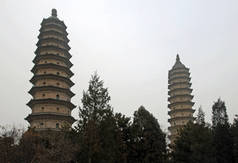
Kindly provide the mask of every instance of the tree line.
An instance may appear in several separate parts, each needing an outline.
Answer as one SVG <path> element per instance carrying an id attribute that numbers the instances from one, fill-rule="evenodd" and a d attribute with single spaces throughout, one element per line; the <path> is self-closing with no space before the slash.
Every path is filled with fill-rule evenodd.
<path id="1" fill-rule="evenodd" d="M 79 117 L 76 126 L 70 129 L 64 128 L 59 132 L 48 132 L 40 133 L 30 129 L 24 131 L 14 128 L 8 130 L 3 127 L 1 128 L 0 143 L 0 162 L 23 163 L 49 163 L 53 162 L 62 163 L 199 163 L 234 163 L 238 162 L 238 117 L 235 118 L 233 124 L 230 124 L 226 111 L 225 102 L 219 99 L 214 104 L 212 108 L 212 124 L 205 123 L 205 114 L 200 107 L 195 122 L 189 122 L 183 129 L 179 131 L 179 135 L 174 144 L 169 146 L 169 143 L 157 120 L 144 106 L 140 106 L 134 113 L 133 117 L 128 117 L 120 113 L 115 113 L 110 103 L 110 96 L 107 88 L 104 87 L 104 83 L 97 74 L 93 74 L 89 83 L 88 90 L 83 92 L 83 96 L 81 101 L 82 105 L 79 108 Z"/>

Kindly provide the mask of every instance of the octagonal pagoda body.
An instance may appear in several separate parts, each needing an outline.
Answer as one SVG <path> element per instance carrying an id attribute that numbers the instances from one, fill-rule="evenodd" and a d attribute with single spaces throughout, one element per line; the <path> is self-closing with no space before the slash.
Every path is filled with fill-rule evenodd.
<path id="1" fill-rule="evenodd" d="M 191 80 L 190 75 L 189 69 L 184 66 L 181 62 L 179 56 L 180 55 L 177 55 L 176 62 L 172 69 L 169 71 L 168 78 L 169 78 L 168 83 L 168 87 L 169 91 L 168 93 L 169 97 L 168 99 L 169 103 L 168 108 L 169 108 L 169 112 L 168 113 L 170 117 L 169 121 L 170 125 L 169 129 L 170 133 L 169 138 L 172 144 L 176 138 L 180 129 L 190 121 L 194 121 L 193 115 L 194 111 L 192 108 L 194 104 L 194 102 L 192 102 L 193 97 L 191 94 L 192 92 L 190 80 Z"/>
<path id="2" fill-rule="evenodd" d="M 71 101 L 71 99 L 75 94 L 69 89 L 75 84 L 69 79 L 74 75 L 70 69 L 73 65 L 70 61 L 71 55 L 69 52 L 70 48 L 68 44 L 69 40 L 67 37 L 66 27 L 63 21 L 59 20 L 57 17 L 57 11 L 53 8 L 52 15 L 48 18 L 43 20 L 41 24 L 40 33 L 38 37 L 37 48 L 35 52 L 36 55 L 33 61 L 34 65 L 35 64 L 31 71 L 34 75 L 30 81 L 33 85 L 29 92 L 33 98 L 29 101 L 27 105 L 32 109 L 32 113 L 28 115 L 25 119 L 30 123 L 30 127 L 36 130 L 58 130 L 63 127 L 70 127 L 76 121 L 71 115 L 71 111 L 76 107 Z"/>

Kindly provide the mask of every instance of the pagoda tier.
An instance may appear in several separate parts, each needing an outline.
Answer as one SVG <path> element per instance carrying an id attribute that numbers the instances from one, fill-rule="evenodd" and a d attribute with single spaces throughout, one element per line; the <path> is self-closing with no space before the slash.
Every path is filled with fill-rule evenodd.
<path id="1" fill-rule="evenodd" d="M 177 54 L 176 62 L 172 69 L 169 71 L 168 88 L 169 89 L 168 93 L 169 97 L 168 100 L 169 102 L 168 107 L 170 110 L 168 113 L 170 117 L 171 118 L 167 121 L 171 124 L 169 128 L 170 134 L 169 138 L 172 144 L 173 144 L 178 134 L 178 131 L 185 125 L 190 121 L 194 121 L 193 115 L 194 111 L 192 108 L 194 104 L 194 102 L 192 102 L 193 97 L 194 96 L 190 94 L 192 93 L 191 84 L 190 79 L 191 81 L 189 69 L 184 66 L 181 62 L 179 57 Z"/>
<path id="2" fill-rule="evenodd" d="M 55 105 L 64 106 L 70 109 L 71 110 L 73 110 L 76 106 L 69 101 L 62 100 L 50 98 L 45 98 L 47 99 L 31 99 L 27 104 L 28 106 L 32 108 L 33 107 L 34 107 L 39 104 L 40 105 L 46 105 L 50 103 Z M 57 108 L 56 109 L 57 111 Z"/>
<path id="3" fill-rule="evenodd" d="M 34 75 L 30 81 L 33 85 L 39 86 L 46 85 L 56 85 L 58 86 L 62 85 L 62 87 L 70 88 L 71 87 L 75 84 L 68 78 L 54 74 L 48 73 L 50 74 L 46 74 Z M 52 81 L 47 83 L 45 81 Z"/>
<path id="4" fill-rule="evenodd" d="M 75 105 L 71 103 L 71 99 L 75 94 L 69 89 L 75 84 L 69 79 L 74 75 L 70 68 L 74 65 L 70 62 L 71 54 L 69 53 L 70 47 L 68 44 L 69 40 L 67 37 L 66 27 L 63 21 L 59 20 L 57 17 L 57 11 L 53 8 L 52 15 L 48 18 L 43 20 L 41 24 L 40 33 L 38 37 L 37 48 L 35 52 L 36 55 L 33 61 L 34 65 L 35 64 L 31 71 L 34 75 L 30 81 L 33 85 L 29 92 L 33 98 L 26 104 L 32 109 L 32 113 L 28 115 L 25 119 L 30 123 L 30 127 L 36 130 L 41 131 L 49 130 L 57 131 L 61 128 L 66 126 L 70 127 L 76 120 L 71 116 L 71 112 L 75 107 Z"/>
<path id="5" fill-rule="evenodd" d="M 34 66 L 31 71 L 32 73 L 37 74 L 37 75 L 42 73 L 47 74 L 47 69 L 49 73 L 50 72 L 53 72 L 51 73 L 55 72 L 57 75 L 61 75 L 59 74 L 62 73 L 62 76 L 70 78 L 71 77 L 74 75 L 71 70 L 67 67 L 60 65 L 59 64 L 61 64 L 56 60 L 49 60 L 51 59 L 46 60 L 46 61 L 42 59 L 39 64 L 34 65 Z M 57 62 L 58 64 L 52 63 L 48 63 L 51 62 Z"/>
<path id="6" fill-rule="evenodd" d="M 37 55 L 33 61 L 34 64 L 36 64 L 40 62 L 41 61 L 54 60 L 56 64 L 62 62 L 60 63 L 64 63 L 66 67 L 71 68 L 73 65 L 69 60 L 64 57 L 59 56 L 54 54 L 46 54 L 44 55 Z"/>
<path id="7" fill-rule="evenodd" d="M 43 55 L 48 54 L 48 53 L 57 55 L 68 58 L 69 60 L 72 57 L 70 53 L 65 49 L 59 46 L 47 44 L 47 45 L 37 47 L 36 51 L 35 52 L 36 55 Z"/>

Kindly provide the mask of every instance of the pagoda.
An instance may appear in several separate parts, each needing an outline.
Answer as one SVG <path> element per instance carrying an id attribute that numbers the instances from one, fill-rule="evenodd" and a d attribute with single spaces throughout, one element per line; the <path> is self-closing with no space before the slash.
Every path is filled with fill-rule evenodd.
<path id="1" fill-rule="evenodd" d="M 192 109 L 194 102 L 192 102 L 193 96 L 190 94 L 192 93 L 191 84 L 190 79 L 191 81 L 190 75 L 189 68 L 186 68 L 184 64 L 182 64 L 180 60 L 179 55 L 177 55 L 176 62 L 168 74 L 168 89 L 169 89 L 168 93 L 169 97 L 168 99 L 169 103 L 168 106 L 169 110 L 168 115 L 169 113 L 170 118 L 168 121 L 170 124 L 169 130 L 170 132 L 169 138 L 172 145 L 178 134 L 178 131 L 185 125 L 190 121 L 194 121 L 193 114 L 195 110 Z"/>
<path id="2" fill-rule="evenodd" d="M 58 18 L 56 9 L 52 9 L 52 13 L 50 17 L 43 20 L 41 24 L 40 33 L 38 37 L 37 48 L 35 52 L 36 55 L 33 61 L 34 65 L 31 71 L 34 74 L 30 81 L 33 85 L 29 92 L 33 98 L 26 104 L 32 109 L 32 113 L 28 115 L 25 119 L 30 123 L 30 128 L 33 128 L 38 131 L 53 130 L 59 131 L 63 127 L 70 127 L 76 120 L 71 116 L 71 112 L 76 106 L 71 102 L 71 98 L 75 95 L 70 89 L 74 84 L 70 79 L 73 75 L 72 71 L 70 69 L 73 65 L 70 61 L 71 55 L 69 52 L 70 48 L 68 44 L 69 40 L 67 37 L 66 26 L 63 21 Z"/>

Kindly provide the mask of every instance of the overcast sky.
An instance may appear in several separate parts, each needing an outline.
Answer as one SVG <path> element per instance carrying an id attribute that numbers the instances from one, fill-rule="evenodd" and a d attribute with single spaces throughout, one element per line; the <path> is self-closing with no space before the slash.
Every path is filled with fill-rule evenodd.
<path id="1" fill-rule="evenodd" d="M 234 115 L 238 113 L 238 38 L 238 0 L 124 0 L 80 0 L 74 1 L 66 0 L 21 0 L 0 0 L 0 16 L 1 20 L 0 29 L 1 33 L 0 40 L 0 71 L 1 75 L 0 82 L 0 125 L 13 124 L 26 126 L 30 125 L 23 119 L 32 112 L 25 104 L 32 98 L 28 93 L 32 85 L 29 81 L 33 75 L 30 71 L 33 66 L 32 60 L 35 56 L 34 52 L 36 48 L 37 39 L 42 19 L 50 16 L 52 7 L 58 10 L 58 17 L 66 23 L 69 36 L 72 56 L 71 61 L 74 65 L 71 70 L 76 74 L 72 79 L 76 84 L 71 88 L 76 95 L 72 100 L 75 105 L 81 105 L 82 91 L 87 89 L 90 76 L 96 70 L 109 89 L 111 97 L 111 103 L 115 111 L 124 113 L 128 116 L 132 116 L 134 111 L 141 105 L 154 114 L 164 131 L 169 125 L 167 119 L 169 118 L 167 105 L 168 91 L 168 70 L 175 64 L 176 53 L 180 54 L 181 61 L 190 68 L 195 106 L 195 110 L 201 105 L 206 114 L 206 120 L 211 122 L 211 108 L 213 104 L 219 97 L 226 102 L 227 110 L 230 120 L 233 121 Z M 73 116 L 77 119 L 78 109 L 74 109 Z"/>

